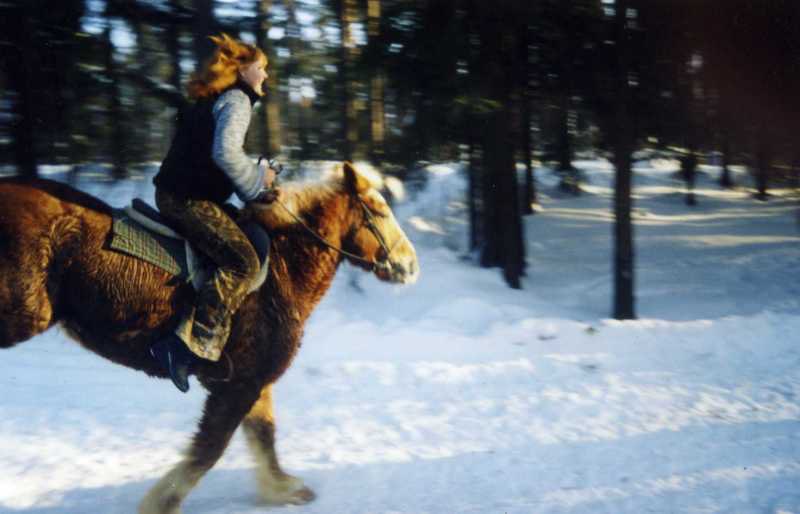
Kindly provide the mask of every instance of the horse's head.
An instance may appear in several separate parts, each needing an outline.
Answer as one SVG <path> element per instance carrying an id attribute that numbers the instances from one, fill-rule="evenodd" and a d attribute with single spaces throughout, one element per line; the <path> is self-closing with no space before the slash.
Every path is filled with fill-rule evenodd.
<path id="1" fill-rule="evenodd" d="M 344 190 L 348 196 L 349 214 L 350 222 L 342 240 L 343 249 L 350 254 L 347 258 L 352 264 L 368 269 L 372 269 L 377 277 L 382 280 L 399 283 L 414 283 L 417 279 L 420 272 L 415 249 L 395 218 L 393 213 L 383 196 L 372 186 L 370 182 L 355 170 L 349 162 L 342 165 L 342 178 Z"/>
<path id="2" fill-rule="evenodd" d="M 329 182 L 314 184 L 286 184 L 283 200 L 267 205 L 254 205 L 246 210 L 246 216 L 255 218 L 274 234 L 285 230 L 295 238 L 302 233 L 340 251 L 346 260 L 355 265 L 371 271 L 381 280 L 398 283 L 413 283 L 418 279 L 419 267 L 415 249 L 398 223 L 385 199 L 366 178 L 355 170 L 350 163 L 344 163 Z"/>

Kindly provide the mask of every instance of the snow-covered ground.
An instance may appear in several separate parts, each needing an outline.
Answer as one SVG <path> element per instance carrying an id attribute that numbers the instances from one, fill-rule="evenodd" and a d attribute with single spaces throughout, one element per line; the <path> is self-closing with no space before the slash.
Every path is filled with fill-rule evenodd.
<path id="1" fill-rule="evenodd" d="M 752 199 L 748 190 L 721 191 L 716 185 L 717 170 L 704 167 L 698 182 L 698 207 L 686 207 L 673 162 L 648 163 L 635 169 L 638 321 L 611 321 L 611 166 L 601 161 L 578 162 L 590 180 L 580 198 L 559 194 L 553 174 L 539 169 L 541 210 L 525 220 L 529 264 L 522 291 L 508 290 L 497 271 L 476 268 L 465 255 L 464 179 L 454 166 L 430 166 L 427 186 L 396 208 L 418 250 L 423 273 L 417 285 L 395 289 L 345 266 L 309 324 L 303 347 L 294 365 L 276 387 L 278 446 L 285 467 L 315 489 L 319 499 L 303 508 L 257 506 L 252 462 L 240 435 L 185 503 L 186 514 L 251 514 L 271 511 L 309 514 L 426 513 L 800 513 L 800 234 L 796 220 L 797 200 L 783 190 L 765 204 Z M 197 385 L 184 397 L 169 382 L 154 380 L 86 353 L 55 330 L 1 354 L 0 365 L 0 513 L 53 514 L 132 513 L 148 488 L 177 460 L 195 426 L 205 396 Z M 149 181 L 144 178 L 114 185 L 94 184 L 87 188 L 120 206 L 133 194 L 151 196 Z M 747 184 L 746 174 L 739 170 L 735 179 Z"/>

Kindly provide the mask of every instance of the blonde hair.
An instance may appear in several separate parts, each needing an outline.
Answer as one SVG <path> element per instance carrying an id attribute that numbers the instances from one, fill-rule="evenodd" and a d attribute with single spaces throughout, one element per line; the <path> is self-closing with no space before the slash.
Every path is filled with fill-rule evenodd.
<path id="1" fill-rule="evenodd" d="M 216 44 L 217 48 L 213 54 L 200 70 L 193 74 L 187 86 L 189 98 L 196 99 L 210 96 L 220 92 L 237 82 L 239 68 L 260 60 L 267 62 L 267 58 L 263 51 L 257 47 L 234 39 L 224 33 L 218 36 L 210 36 L 211 40 Z"/>

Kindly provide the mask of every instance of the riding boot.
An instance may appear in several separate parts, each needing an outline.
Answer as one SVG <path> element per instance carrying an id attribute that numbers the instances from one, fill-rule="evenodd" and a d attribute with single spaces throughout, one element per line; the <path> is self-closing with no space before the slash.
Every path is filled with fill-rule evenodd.
<path id="1" fill-rule="evenodd" d="M 184 342 L 174 334 L 171 334 L 157 342 L 150 348 L 150 353 L 161 365 L 164 370 L 168 372 L 173 383 L 181 392 L 186 393 L 189 389 L 188 377 L 192 372 L 193 363 L 198 359 L 186 346 Z"/>

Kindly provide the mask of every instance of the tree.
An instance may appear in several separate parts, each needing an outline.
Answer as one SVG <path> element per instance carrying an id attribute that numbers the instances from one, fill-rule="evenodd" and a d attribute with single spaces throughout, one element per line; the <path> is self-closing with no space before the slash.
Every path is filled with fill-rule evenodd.
<path id="1" fill-rule="evenodd" d="M 32 38 L 35 6 L 30 3 L 14 3 L 5 8 L 7 12 L 3 19 L 4 32 L 9 39 L 9 50 L 4 69 L 10 88 L 14 92 L 13 111 L 14 119 L 11 130 L 15 162 L 19 173 L 25 176 L 36 177 L 38 160 L 35 135 L 37 131 L 34 93 L 35 71 L 38 67 L 37 55 Z"/>
<path id="2" fill-rule="evenodd" d="M 550 158 L 556 161 L 556 168 L 560 173 L 562 180 L 560 186 L 566 191 L 576 194 L 580 192 L 578 172 L 571 163 L 574 155 L 573 126 L 581 107 L 581 100 L 592 92 L 586 90 L 593 61 L 594 52 L 597 45 L 597 27 L 601 18 L 600 3 L 593 0 L 540 0 L 532 4 L 538 51 L 539 65 L 542 69 L 541 73 L 544 78 L 541 82 L 548 103 L 546 128 L 550 136 Z"/>
<path id="3" fill-rule="evenodd" d="M 110 151 L 112 162 L 112 174 L 114 178 L 120 179 L 127 176 L 127 156 L 125 138 L 124 118 L 121 95 L 120 76 L 117 70 L 114 47 L 111 38 L 111 21 L 109 17 L 103 36 L 105 48 L 105 72 L 107 79 L 107 99 L 108 105 L 106 113 L 108 125 L 112 132 L 110 144 Z"/>
<path id="4" fill-rule="evenodd" d="M 212 54 L 214 48 L 213 43 L 209 38 L 210 35 L 217 33 L 219 28 L 214 16 L 214 0 L 192 0 L 192 4 L 194 12 L 192 18 L 193 50 L 193 54 L 195 62 L 198 67 Z"/>
<path id="5" fill-rule="evenodd" d="M 633 228 L 631 218 L 632 201 L 631 196 L 632 160 L 631 156 L 634 148 L 635 137 L 631 112 L 629 84 L 630 64 L 630 32 L 627 26 L 628 9 L 632 2 L 628 0 L 616 0 L 614 7 L 614 39 L 616 59 L 613 78 L 616 110 L 613 143 L 614 163 L 615 167 L 614 212 L 615 218 L 613 238 L 614 242 L 614 302 L 613 315 L 615 319 L 635 319 L 634 280 L 634 259 Z"/>
<path id="6" fill-rule="evenodd" d="M 471 2 L 470 7 L 476 16 L 480 46 L 479 73 L 480 89 L 486 108 L 483 113 L 485 127 L 481 141 L 482 169 L 484 176 L 484 191 L 485 239 L 481 257 L 481 265 L 502 267 L 504 279 L 513 288 L 521 288 L 521 278 L 524 273 L 524 249 L 514 155 L 515 149 L 508 121 L 511 117 L 511 107 L 512 84 L 506 79 L 515 69 L 515 33 L 505 29 L 505 17 L 519 15 L 513 3 L 502 2 L 498 5 L 488 6 L 479 2 Z"/>
<path id="7" fill-rule="evenodd" d="M 12 155 L 18 172 L 27 176 L 35 176 L 40 162 L 45 158 L 49 162 L 67 161 L 73 133 L 77 93 L 73 83 L 78 82 L 79 70 L 73 66 L 79 49 L 76 35 L 85 7 L 82 0 L 67 0 L 53 4 L 39 0 L 31 0 L 26 2 L 6 2 L 0 5 L 0 34 L 3 56 L 0 65 L 7 82 L 7 93 L 3 101 L 9 102 L 12 117 L 10 130 Z"/>
<path id="8" fill-rule="evenodd" d="M 709 84 L 718 97 L 716 118 L 721 135 L 724 165 L 730 161 L 731 147 L 737 150 L 736 154 L 749 153 L 757 187 L 757 199 L 766 200 L 773 162 L 792 160 L 793 137 L 800 101 L 796 93 L 800 85 L 800 70 L 793 59 L 800 45 L 800 35 L 797 30 L 800 19 L 800 4 L 791 0 L 771 0 L 767 2 L 754 2 L 747 0 L 731 0 L 727 2 L 700 2 L 692 6 L 697 22 L 695 29 Z M 723 184 L 729 183 L 729 177 L 722 175 Z"/>
<path id="9" fill-rule="evenodd" d="M 534 214 L 533 205 L 536 201 L 536 192 L 533 165 L 532 114 L 533 66 L 531 60 L 534 32 L 528 17 L 523 17 L 516 25 L 518 46 L 518 60 L 520 64 L 520 80 L 518 96 L 519 103 L 521 155 L 526 168 L 524 192 L 522 196 L 522 208 L 524 214 Z"/>
<path id="10" fill-rule="evenodd" d="M 339 24 L 340 36 L 339 61 L 341 125 L 341 155 L 344 160 L 349 161 L 353 160 L 355 147 L 358 137 L 357 115 L 354 94 L 354 78 L 353 69 L 356 51 L 356 45 L 353 30 L 353 25 L 357 19 L 357 6 L 355 0 L 333 0 L 335 10 Z"/>
<path id="11" fill-rule="evenodd" d="M 279 154 L 281 149 L 281 129 L 278 79 L 280 75 L 276 53 L 274 47 L 268 39 L 272 16 L 271 12 L 272 0 L 256 0 L 256 12 L 254 32 L 257 44 L 267 53 L 268 62 L 268 78 L 266 84 L 267 94 L 260 112 L 260 119 L 263 136 L 260 140 L 260 153 L 272 156 Z"/>
<path id="12" fill-rule="evenodd" d="M 385 128 L 385 73 L 383 65 L 384 59 L 381 32 L 381 0 L 367 0 L 367 32 L 369 49 L 368 56 L 371 71 L 370 84 L 370 157 L 374 164 L 379 164 L 384 160 Z"/>

